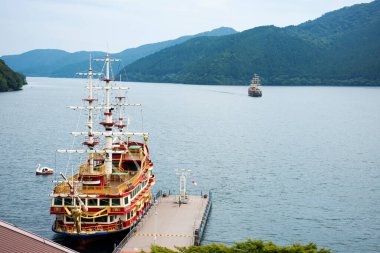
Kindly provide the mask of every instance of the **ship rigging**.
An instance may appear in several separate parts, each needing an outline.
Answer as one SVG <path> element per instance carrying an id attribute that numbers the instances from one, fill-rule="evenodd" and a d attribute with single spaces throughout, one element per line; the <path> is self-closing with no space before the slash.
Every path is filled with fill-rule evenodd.
<path id="1" fill-rule="evenodd" d="M 61 172 L 63 181 L 56 184 L 51 194 L 51 202 L 50 213 L 56 217 L 52 228 L 54 232 L 76 237 L 85 237 L 110 234 L 120 232 L 128 232 L 138 223 L 142 216 L 149 208 L 152 202 L 151 187 L 155 184 L 155 179 L 152 173 L 153 163 L 149 157 L 148 139 L 150 135 L 146 132 L 136 132 L 128 131 L 128 123 L 122 114 L 122 109 L 131 106 L 141 106 L 141 104 L 129 104 L 125 102 L 125 96 L 118 94 L 112 98 L 114 91 L 126 91 L 127 87 L 116 86 L 110 75 L 111 62 L 119 60 L 113 59 L 107 54 L 104 59 L 94 59 L 98 61 L 105 61 L 105 74 L 94 73 L 92 68 L 91 59 L 88 72 L 80 74 L 88 76 L 87 97 L 83 99 L 85 106 L 69 106 L 70 109 L 87 111 L 87 131 L 70 133 L 75 137 L 84 136 L 82 144 L 85 148 L 81 149 L 58 149 L 57 153 L 82 154 L 88 156 L 71 177 L 67 177 Z M 104 118 L 99 123 L 104 130 L 94 131 L 95 121 L 94 110 L 102 110 Z M 105 96 L 105 103 L 100 103 L 94 95 L 94 91 L 102 91 Z M 92 78 L 96 75 L 100 75 L 104 85 L 94 86 Z M 112 119 L 114 112 L 119 112 L 116 120 Z M 114 97 L 117 102 L 111 102 Z"/>

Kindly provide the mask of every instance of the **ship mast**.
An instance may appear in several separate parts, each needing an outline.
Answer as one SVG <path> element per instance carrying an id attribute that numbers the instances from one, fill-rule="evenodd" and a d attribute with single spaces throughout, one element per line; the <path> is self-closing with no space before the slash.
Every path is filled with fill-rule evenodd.
<path id="1" fill-rule="evenodd" d="M 91 55 L 90 58 L 89 77 L 89 115 L 88 119 L 89 137 L 89 141 L 90 143 L 94 143 L 93 126 L 93 120 L 92 122 L 93 113 L 92 104 L 94 100 L 93 99 L 93 91 L 92 74 L 92 70 Z M 92 152 L 89 157 L 90 173 L 93 173 L 94 161 L 94 155 Z M 93 147 L 90 147 L 90 149 L 93 149 Z"/>
<path id="2" fill-rule="evenodd" d="M 124 118 L 123 117 L 122 112 L 123 100 L 126 98 L 123 96 L 116 96 L 117 102 L 116 107 L 117 105 L 118 111 L 118 121 L 116 125 L 114 126 L 117 127 L 119 130 L 119 132 L 122 132 L 124 127 L 125 127 L 128 125 L 123 123 Z M 122 141 L 122 138 L 120 136 L 119 140 L 121 144 Z"/>
<path id="3" fill-rule="evenodd" d="M 94 140 L 93 125 L 93 111 L 94 107 L 93 106 L 93 102 L 97 100 L 93 97 L 93 76 L 92 65 L 91 60 L 92 62 L 91 55 L 90 56 L 90 60 L 88 74 L 87 72 L 89 84 L 88 85 L 89 92 L 88 94 L 88 98 L 83 99 L 83 100 L 88 102 L 88 120 L 87 124 L 88 128 L 88 141 L 84 141 L 83 144 L 88 146 L 90 150 L 93 150 L 95 145 L 99 144 L 99 142 Z M 94 162 L 94 153 L 90 153 L 89 158 L 89 172 L 93 174 Z"/>
<path id="4" fill-rule="evenodd" d="M 93 86 L 93 75 L 104 75 L 101 73 L 93 73 L 92 69 L 91 60 L 90 61 L 90 65 L 88 73 L 77 73 L 80 75 L 88 75 L 89 83 L 87 88 L 89 89 L 88 98 L 82 99 L 88 102 L 88 106 L 68 106 L 72 109 L 88 110 L 88 119 L 87 124 L 88 128 L 88 132 L 70 132 L 74 136 L 82 135 L 87 137 L 85 141 L 81 144 L 88 146 L 89 150 L 63 149 L 56 150 L 60 153 L 89 153 L 89 168 L 88 172 L 91 174 L 94 173 L 94 158 L 95 154 L 104 154 L 105 156 L 104 162 L 105 166 L 105 171 L 108 179 L 112 171 L 112 153 L 122 153 L 126 151 L 113 151 L 113 137 L 119 137 L 120 142 L 125 135 L 129 138 L 133 136 L 140 136 L 144 137 L 144 141 L 148 137 L 148 133 L 123 132 L 123 128 L 127 125 L 123 123 L 123 118 L 119 112 L 118 124 L 114 124 L 112 116 L 112 112 L 116 105 L 121 111 L 121 107 L 128 106 L 141 106 L 141 104 L 125 104 L 123 101 L 126 97 L 116 97 L 119 103 L 115 104 L 111 104 L 111 90 L 128 90 L 128 87 L 111 87 L 111 81 L 113 80 L 110 76 L 111 67 L 110 63 L 114 61 L 121 61 L 118 59 L 111 59 L 108 53 L 104 59 L 93 59 L 96 61 L 105 61 L 105 78 L 101 79 L 105 82 L 105 86 L 101 87 L 97 86 Z M 93 110 L 104 110 L 105 121 L 99 123 L 104 127 L 105 131 L 101 132 L 93 132 Z M 98 106 L 94 106 L 94 101 L 98 100 L 93 97 L 93 90 L 105 90 L 105 104 Z M 100 150 L 93 149 L 99 143 L 98 136 L 104 136 L 105 140 L 105 146 Z M 119 132 L 112 132 L 114 126 L 118 127 Z"/>
<path id="5" fill-rule="evenodd" d="M 106 75 L 104 81 L 106 82 L 105 89 L 106 93 L 106 97 L 105 110 L 104 115 L 106 116 L 105 121 L 100 123 L 100 124 L 104 126 L 105 130 L 105 144 L 104 148 L 105 154 L 105 168 L 107 177 L 109 177 L 112 172 L 112 151 L 113 137 L 116 135 L 112 131 L 114 124 L 112 116 L 112 112 L 114 109 L 111 103 L 111 96 L 110 98 L 112 88 L 110 83 L 112 79 L 110 77 L 110 61 L 121 61 L 118 59 L 110 59 L 108 52 L 105 59 Z"/>
<path id="6" fill-rule="evenodd" d="M 104 126 L 106 134 L 105 137 L 105 147 L 104 147 L 106 152 L 105 157 L 105 165 L 107 177 L 112 173 L 112 139 L 113 141 L 112 132 L 112 128 L 114 124 L 112 120 L 112 112 L 113 108 L 111 108 L 110 97 L 110 88 L 111 90 L 110 83 L 111 79 L 110 78 L 110 58 L 108 53 L 107 53 L 105 61 L 106 67 L 106 76 L 104 80 L 106 83 L 105 87 L 106 93 L 106 102 L 104 115 L 106 116 L 106 121 L 100 123 Z"/>

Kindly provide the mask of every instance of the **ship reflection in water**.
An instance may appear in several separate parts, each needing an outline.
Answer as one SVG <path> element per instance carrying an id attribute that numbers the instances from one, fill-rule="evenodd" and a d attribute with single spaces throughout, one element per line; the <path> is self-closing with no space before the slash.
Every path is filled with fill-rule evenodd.
<path id="1" fill-rule="evenodd" d="M 59 234 L 55 234 L 53 237 L 53 241 L 79 252 L 84 253 L 94 253 L 92 252 L 101 253 L 108 253 L 112 252 L 117 245 L 122 241 L 126 234 L 124 233 L 118 233 L 117 235 L 107 236 L 101 236 L 93 237 L 85 239 L 76 238 Z"/>

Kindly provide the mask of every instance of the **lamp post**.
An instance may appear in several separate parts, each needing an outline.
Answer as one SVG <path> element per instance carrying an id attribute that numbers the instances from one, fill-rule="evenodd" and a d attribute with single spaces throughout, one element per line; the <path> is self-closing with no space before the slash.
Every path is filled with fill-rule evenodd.
<path id="1" fill-rule="evenodd" d="M 180 175 L 180 189 L 179 202 L 182 203 L 187 203 L 187 199 L 186 184 L 186 178 L 191 172 L 191 170 L 187 169 L 179 169 L 181 170 L 176 170 L 176 174 L 179 175 Z"/>

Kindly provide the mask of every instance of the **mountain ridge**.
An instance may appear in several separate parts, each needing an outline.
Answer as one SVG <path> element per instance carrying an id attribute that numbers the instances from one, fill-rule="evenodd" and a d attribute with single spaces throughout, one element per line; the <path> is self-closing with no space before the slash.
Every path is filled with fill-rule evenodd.
<path id="1" fill-rule="evenodd" d="M 380 22 L 380 0 L 366 4 L 360 4 L 327 13 L 315 20 L 305 22 L 297 26 L 291 26 L 280 28 L 273 26 L 266 26 L 258 27 L 228 36 L 212 38 L 204 37 L 191 39 L 179 45 L 162 50 L 132 63 L 125 68 L 126 75 L 124 79 L 130 81 L 155 82 L 169 82 L 193 84 L 247 85 L 254 72 L 260 74 L 264 85 L 359 85 L 380 86 L 380 80 Z"/>
<path id="2" fill-rule="evenodd" d="M 88 67 L 88 63 L 90 52 L 94 58 L 104 56 L 105 52 L 95 51 L 96 52 L 81 51 L 70 53 L 66 51 L 58 49 L 36 49 L 17 55 L 5 55 L 1 57 L 11 68 L 28 76 L 62 77 L 74 77 L 76 72 L 81 71 L 86 71 Z M 115 58 L 121 58 L 124 64 L 126 65 L 138 59 L 146 56 L 162 49 L 168 47 L 184 42 L 187 40 L 201 36 L 222 36 L 232 34 L 237 32 L 232 28 L 226 27 L 221 27 L 209 31 L 191 35 L 182 36 L 176 39 L 165 41 L 147 44 L 134 48 L 130 48 L 111 55 Z"/>

